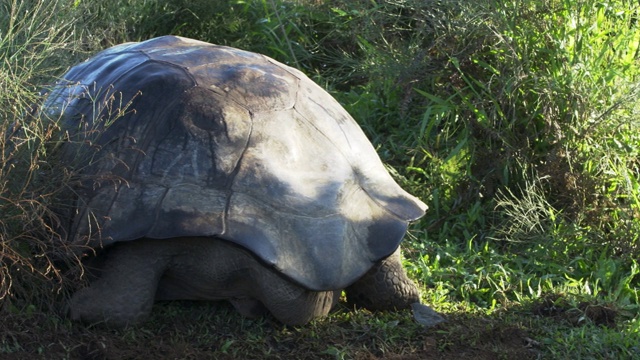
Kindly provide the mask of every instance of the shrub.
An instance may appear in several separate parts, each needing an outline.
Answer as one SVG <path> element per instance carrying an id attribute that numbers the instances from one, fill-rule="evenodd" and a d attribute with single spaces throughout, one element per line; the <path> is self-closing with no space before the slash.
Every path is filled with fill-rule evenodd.
<path id="1" fill-rule="evenodd" d="M 56 129 L 33 117 L 42 98 L 40 91 L 44 84 L 51 83 L 66 67 L 76 48 L 73 23 L 63 16 L 69 5 L 59 1 L 0 1 L 0 88 L 0 156 L 0 248 L 0 301 L 19 300 L 20 306 L 34 303 L 46 303 L 53 290 L 60 290 L 62 275 L 58 266 L 54 262 L 55 254 L 65 253 L 65 248 L 60 246 L 52 225 L 54 218 L 51 211 L 52 199 L 63 187 L 64 174 L 53 171 L 56 165 L 48 158 Z"/>

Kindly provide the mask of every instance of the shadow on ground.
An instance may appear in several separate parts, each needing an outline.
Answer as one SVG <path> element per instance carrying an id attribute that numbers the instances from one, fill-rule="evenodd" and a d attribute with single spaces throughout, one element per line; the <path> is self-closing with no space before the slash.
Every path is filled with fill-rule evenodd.
<path id="1" fill-rule="evenodd" d="M 73 323 L 50 314 L 38 313 L 5 316 L 1 329 L 0 346 L 0 359 L 131 359 L 152 358 L 175 359 L 441 359 L 532 359 L 540 357 L 540 343 L 531 337 L 525 322 L 497 317 L 477 317 L 466 315 L 447 314 L 448 321 L 427 330 L 414 321 L 409 311 L 375 314 L 365 311 L 349 311 L 342 307 L 328 318 L 300 327 L 286 327 L 269 318 L 251 320 L 242 317 L 226 304 L 188 302 L 158 303 L 150 320 L 139 327 L 117 330 L 98 325 L 90 326 Z M 538 316 L 531 313 L 525 316 Z"/>

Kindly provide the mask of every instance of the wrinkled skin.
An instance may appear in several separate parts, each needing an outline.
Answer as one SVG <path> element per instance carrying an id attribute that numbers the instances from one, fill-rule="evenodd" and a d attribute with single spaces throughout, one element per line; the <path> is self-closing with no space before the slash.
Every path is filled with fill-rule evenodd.
<path id="1" fill-rule="evenodd" d="M 145 320 L 150 314 L 154 301 L 186 299 L 201 300 L 229 300 L 242 315 L 253 317 L 269 313 L 284 324 L 300 325 L 327 314 L 337 302 L 342 289 L 330 291 L 311 291 L 290 281 L 281 274 L 266 266 L 243 248 L 224 241 L 216 241 L 206 238 L 190 237 L 175 241 L 146 239 L 118 244 L 108 249 L 103 255 L 99 278 L 87 288 L 78 291 L 70 301 L 70 314 L 72 319 L 90 323 L 104 323 L 119 327 L 137 324 Z M 406 308 L 419 300 L 417 288 L 407 276 L 401 266 L 399 250 L 377 264 L 360 279 L 346 289 L 347 296 L 350 303 L 374 310 L 389 310 Z"/>

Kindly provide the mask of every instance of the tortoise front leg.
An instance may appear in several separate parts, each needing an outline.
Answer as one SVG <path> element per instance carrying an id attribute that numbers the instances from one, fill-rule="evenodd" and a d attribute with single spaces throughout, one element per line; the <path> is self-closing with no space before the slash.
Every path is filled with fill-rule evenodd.
<path id="1" fill-rule="evenodd" d="M 106 258 L 98 280 L 92 283 L 86 288 L 80 290 L 73 295 L 69 304 L 70 317 L 74 320 L 78 320 L 88 323 L 105 323 L 111 326 L 122 327 L 139 323 L 148 317 L 153 306 L 156 289 L 159 281 L 169 261 L 161 254 L 156 254 L 156 247 L 144 240 L 118 244 L 106 251 Z"/>
<path id="2" fill-rule="evenodd" d="M 311 291 L 296 284 L 285 278 L 271 269 L 262 268 L 258 271 L 254 272 L 254 277 L 257 291 L 254 295 L 269 311 L 273 316 L 281 322 L 288 325 L 303 325 L 316 318 L 326 316 L 338 301 L 340 293 L 340 291 Z"/>
<path id="3" fill-rule="evenodd" d="M 393 310 L 410 308 L 412 304 L 420 301 L 418 289 L 412 280 L 408 278 L 405 271 L 402 266 L 399 247 L 393 254 L 379 262 L 362 277 L 353 284 L 345 289 L 348 302 L 359 307 L 363 307 L 372 310 Z"/>

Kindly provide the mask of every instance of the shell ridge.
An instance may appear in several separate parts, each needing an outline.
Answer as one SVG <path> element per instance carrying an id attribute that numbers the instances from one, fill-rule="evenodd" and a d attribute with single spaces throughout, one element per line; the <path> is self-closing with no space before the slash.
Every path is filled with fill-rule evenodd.
<path id="1" fill-rule="evenodd" d="M 310 126 L 314 128 L 317 132 L 317 133 L 321 135 L 326 139 L 333 145 L 335 149 L 339 151 L 340 153 L 353 168 L 353 164 L 350 160 L 335 142 L 316 126 L 314 122 L 311 121 L 298 110 L 297 110 L 294 105 L 294 109 L 296 112 L 300 117 L 302 119 Z M 305 100 L 314 101 L 311 99 L 307 99 Z M 317 104 L 320 105 L 317 102 L 313 101 Z M 347 140 L 348 143 L 348 137 L 346 140 Z M 351 147 L 351 144 L 348 145 Z M 341 127 L 341 131 L 343 130 Z"/>
<path id="2" fill-rule="evenodd" d="M 253 119 L 254 111 L 253 111 L 248 107 L 244 104 L 231 97 L 230 98 L 227 92 L 226 92 L 221 88 L 215 85 L 209 85 L 206 87 L 202 86 L 202 87 L 208 91 L 212 92 L 212 93 L 222 97 L 225 101 L 233 102 L 236 105 L 246 110 L 249 114 L 253 121 Z M 202 85 L 198 84 L 197 83 L 197 87 Z"/>
<path id="3" fill-rule="evenodd" d="M 345 130 L 340 124 L 337 120 L 336 122 L 343 136 L 349 147 L 350 148 L 354 148 L 349 140 L 350 139 Z M 306 100 L 313 102 L 323 109 L 326 113 L 330 113 L 323 104 L 322 104 L 315 100 L 311 98 L 309 98 Z M 331 141 L 331 139 L 329 139 L 332 143 L 338 149 L 340 149 L 335 142 Z M 352 164 L 348 157 L 344 156 L 350 164 Z M 306 120 L 309 122 L 308 118 Z M 342 150 L 341 153 L 343 153 Z"/>
<path id="4" fill-rule="evenodd" d="M 228 226 L 229 213 L 231 208 L 231 202 L 234 192 L 233 187 L 234 181 L 241 168 L 241 165 L 247 151 L 251 142 L 252 137 L 254 128 L 254 122 L 253 124 L 254 117 L 253 113 L 248 109 L 247 110 L 249 114 L 250 124 L 247 138 L 241 153 L 229 177 L 229 181 L 225 185 L 226 199 L 224 211 L 222 215 L 222 232 L 220 235 L 226 234 Z"/>
<path id="5" fill-rule="evenodd" d="M 103 216 L 106 217 L 105 222 L 110 220 L 109 214 L 111 214 L 117 200 L 121 194 L 119 190 L 122 186 L 129 186 L 129 184 L 125 179 L 121 178 L 119 180 L 123 182 L 119 184 L 113 183 L 114 189 L 113 191 L 115 195 L 111 197 L 110 203 L 105 212 Z M 89 215 L 96 218 L 96 224 L 104 224 L 97 218 L 97 214 L 89 209 Z M 102 243 L 103 241 L 102 234 L 96 239 Z M 89 236 L 91 240 L 93 237 L 93 232 L 89 231 Z M 98 227 L 97 232 L 99 234 L 103 231 Z"/>
<path id="6" fill-rule="evenodd" d="M 89 219 L 90 215 L 89 216 L 90 209 L 86 201 L 85 202 L 79 195 L 76 200 L 76 208 L 80 208 L 82 210 L 74 215 L 79 221 L 72 223 L 70 229 L 69 227 L 69 231 L 68 238 L 71 239 L 75 244 L 80 240 L 78 232 L 83 222 L 82 219 Z M 90 235 L 84 238 L 84 245 L 88 244 L 91 240 L 90 237 L 91 233 L 88 234 Z M 83 203 L 81 207 L 77 206 L 79 203 Z M 88 224 L 90 222 L 87 220 Z"/>
<path id="7" fill-rule="evenodd" d="M 196 86 L 200 85 L 189 69 L 189 68 L 180 65 L 170 61 L 157 59 L 149 56 L 148 54 L 143 51 L 142 52 L 147 56 L 148 60 L 136 66 L 140 66 L 149 62 L 166 65 L 175 68 L 182 70 L 183 73 L 193 82 L 194 86 Z"/>
<path id="8" fill-rule="evenodd" d="M 147 59 L 137 64 L 130 67 L 124 71 L 119 74 L 108 86 L 109 87 L 121 80 L 123 77 L 127 76 L 132 72 L 137 69 L 141 66 L 152 60 L 144 51 L 140 50 L 125 50 L 125 51 L 103 55 L 102 57 L 115 57 L 120 56 L 126 54 L 135 54 L 142 55 Z M 86 61 L 95 59 L 92 58 Z M 99 58 L 99 55 L 95 58 Z M 96 83 L 94 80 L 94 86 Z"/>
<path id="9" fill-rule="evenodd" d="M 152 143 L 155 142 L 157 146 L 172 136 L 173 135 L 169 132 L 159 139 L 152 136 L 147 135 L 153 131 L 150 130 L 161 128 L 163 127 L 158 124 L 153 122 L 147 122 L 142 133 L 148 136 L 144 136 L 144 143 L 141 144 L 138 154 L 135 158 L 134 163 L 135 164 L 134 169 L 137 169 L 140 163 L 144 161 L 144 159 L 147 155 L 147 149 L 149 149 Z M 174 166 L 176 162 L 180 159 L 181 155 L 177 155 L 172 161 L 172 165 L 166 167 L 162 178 L 163 182 L 167 176 L 168 171 Z M 179 101 L 178 99 L 174 99 L 165 107 L 168 109 L 172 109 Z M 155 168 L 154 164 L 156 160 L 155 153 L 151 158 L 151 168 Z"/>
<path id="10" fill-rule="evenodd" d="M 164 201 L 170 189 L 169 187 L 164 187 L 164 190 L 162 194 L 159 198 L 157 204 L 157 205 L 154 211 L 154 223 L 153 221 L 154 226 L 147 232 L 151 233 L 153 232 L 153 228 L 155 228 L 155 224 L 159 223 L 158 219 L 160 218 L 160 214 L 162 210 L 162 204 Z"/>
<path id="11" fill-rule="evenodd" d="M 370 199 L 388 214 L 394 218 L 400 221 L 405 222 L 408 220 L 399 214 L 397 214 L 390 209 L 387 205 L 380 201 L 378 196 L 374 196 L 363 186 L 359 185 L 363 192 L 367 194 Z M 360 172 L 354 169 L 354 172 L 356 172 L 356 176 L 358 180 L 364 179 Z"/>

